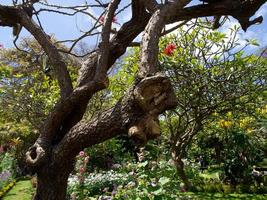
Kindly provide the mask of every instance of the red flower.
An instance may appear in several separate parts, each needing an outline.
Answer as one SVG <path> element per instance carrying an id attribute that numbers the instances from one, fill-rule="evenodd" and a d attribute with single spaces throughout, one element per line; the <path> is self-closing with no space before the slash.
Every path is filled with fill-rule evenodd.
<path id="1" fill-rule="evenodd" d="M 99 20 L 101 23 L 104 23 L 105 19 L 104 15 L 103 17 L 102 15 Z"/>
<path id="2" fill-rule="evenodd" d="M 176 48 L 177 48 L 175 44 L 174 44 L 171 43 L 167 45 L 164 50 L 164 54 L 168 56 L 171 56 Z"/>

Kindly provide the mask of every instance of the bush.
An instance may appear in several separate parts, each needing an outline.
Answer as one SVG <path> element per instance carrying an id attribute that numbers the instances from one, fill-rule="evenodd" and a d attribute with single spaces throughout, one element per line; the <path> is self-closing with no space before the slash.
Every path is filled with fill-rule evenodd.
<path id="1" fill-rule="evenodd" d="M 120 185 L 126 185 L 129 181 L 130 183 L 131 179 L 127 173 L 121 173 L 110 170 L 111 171 L 97 173 L 93 173 L 89 174 L 88 178 L 85 178 L 83 182 L 81 183 L 78 176 L 72 176 L 69 178 L 68 193 L 69 198 L 75 196 L 80 198 L 78 199 L 82 199 L 84 195 L 89 196 L 99 195 L 106 192 L 111 192 L 115 189 Z"/>
<path id="2" fill-rule="evenodd" d="M 17 175 L 16 174 L 16 161 L 12 156 L 10 153 L 7 152 L 2 155 L 1 154 L 0 161 L 0 173 L 4 171 L 5 170 L 9 171 L 12 175 L 13 176 Z"/>

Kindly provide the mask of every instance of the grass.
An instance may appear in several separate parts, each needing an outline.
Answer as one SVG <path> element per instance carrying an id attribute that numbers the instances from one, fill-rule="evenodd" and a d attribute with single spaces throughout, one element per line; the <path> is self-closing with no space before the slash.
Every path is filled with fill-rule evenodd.
<path id="1" fill-rule="evenodd" d="M 31 182 L 30 180 L 20 180 L 22 181 L 18 181 L 14 187 L 3 197 L 3 200 L 28 200 L 32 199 L 33 191 L 32 187 Z"/>
<path id="2" fill-rule="evenodd" d="M 186 192 L 188 193 L 183 193 L 179 194 L 179 198 L 182 200 L 265 200 L 267 199 L 267 195 L 246 194 L 237 194 L 233 193 L 233 194 L 213 193 L 196 193 Z"/>
<path id="3" fill-rule="evenodd" d="M 180 200 L 266 200 L 267 198 L 267 193 L 266 195 L 246 194 L 233 194 L 213 193 L 199 193 L 188 192 L 184 193 L 179 193 L 178 195 Z M 32 199 L 33 191 L 32 187 L 31 182 L 30 180 L 22 180 L 17 182 L 15 186 L 4 196 L 3 200 L 30 200 Z"/>

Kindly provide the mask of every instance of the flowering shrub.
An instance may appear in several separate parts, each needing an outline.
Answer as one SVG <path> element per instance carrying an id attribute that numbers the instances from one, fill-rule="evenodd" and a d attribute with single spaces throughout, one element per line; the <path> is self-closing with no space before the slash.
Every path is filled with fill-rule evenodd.
<path id="1" fill-rule="evenodd" d="M 69 198 L 73 200 L 76 199 L 83 199 L 84 196 L 91 196 L 98 195 L 104 193 L 111 193 L 108 195 L 115 195 L 117 188 L 117 186 L 122 185 L 126 185 L 129 181 L 130 183 L 130 178 L 128 174 L 126 173 L 119 173 L 112 170 L 110 170 L 110 171 L 98 173 L 91 173 L 84 179 L 82 183 L 80 182 L 79 177 L 80 176 L 74 175 L 70 176 L 68 180 L 68 192 Z"/>
<path id="2" fill-rule="evenodd" d="M 17 171 L 16 170 L 16 161 L 14 157 L 12 157 L 12 154 L 11 154 L 7 152 L 3 154 L 0 157 L 0 173 L 5 172 L 3 171 L 8 171 L 12 174 L 13 178 L 15 176 Z"/>
<path id="3" fill-rule="evenodd" d="M 6 184 L 12 180 L 12 175 L 10 171 L 6 170 L 5 170 L 1 172 L 0 175 L 0 190 L 2 190 L 5 186 Z"/>
<path id="4" fill-rule="evenodd" d="M 78 178 L 80 184 L 82 184 L 83 183 L 85 178 L 87 174 L 86 171 L 87 165 L 89 161 L 90 158 L 89 157 L 84 151 L 82 151 L 79 153 L 79 157 L 78 155 L 76 165 L 75 167 L 77 174 L 76 174 Z"/>
<path id="5" fill-rule="evenodd" d="M 118 187 L 117 192 L 114 199 L 176 199 L 175 194 L 179 192 L 180 188 L 180 182 L 177 178 L 174 166 L 169 162 L 162 160 L 158 162 L 154 161 L 147 161 L 135 164 L 129 163 L 126 167 L 127 170 L 131 172 L 127 173 L 132 176 L 133 180 L 127 183 L 127 185 Z"/>

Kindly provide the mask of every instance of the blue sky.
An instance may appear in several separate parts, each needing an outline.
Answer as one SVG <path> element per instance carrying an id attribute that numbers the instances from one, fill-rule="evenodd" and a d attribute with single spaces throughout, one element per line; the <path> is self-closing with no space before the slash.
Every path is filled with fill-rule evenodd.
<path id="1" fill-rule="evenodd" d="M 55 35 L 55 37 L 61 40 L 77 38 L 80 34 L 79 29 L 86 30 L 89 28 L 92 21 L 86 16 L 79 15 L 75 17 L 70 17 L 62 16 L 50 13 L 45 13 L 40 16 L 41 20 L 46 32 Z M 239 36 L 240 42 L 241 44 L 245 39 L 249 39 L 253 38 L 257 39 L 262 48 L 267 46 L 267 3 L 261 7 L 261 8 L 256 14 L 255 16 L 263 15 L 264 19 L 263 23 L 260 25 L 255 25 L 249 28 L 246 33 L 240 30 Z M 0 44 L 2 44 L 6 47 L 11 47 L 14 45 L 12 43 L 13 39 L 12 32 L 11 28 L 0 27 Z M 130 14 L 129 10 L 124 11 L 117 18 L 119 22 L 124 22 L 130 18 Z M 239 24 L 234 20 L 229 21 L 219 30 L 228 33 L 228 28 L 237 24 Z M 64 1 L 64 5 L 79 5 L 84 4 L 85 0 L 67 0 L 69 1 Z M 94 45 L 96 42 L 96 36 L 85 41 L 90 45 Z M 47 0 L 51 4 L 57 4 L 62 5 L 62 0 Z M 2 0 L 0 4 L 5 5 L 9 4 L 12 0 Z M 95 16 L 99 16 L 101 12 L 98 10 L 91 10 Z M 120 7 L 126 6 L 129 0 L 123 0 Z M 252 47 L 249 51 L 257 51 L 258 47 Z M 28 35 L 28 33 L 23 29 L 22 36 Z M 89 0 L 88 3 L 94 3 L 94 0 Z M 119 28 L 119 25 L 113 25 L 117 28 Z"/>

